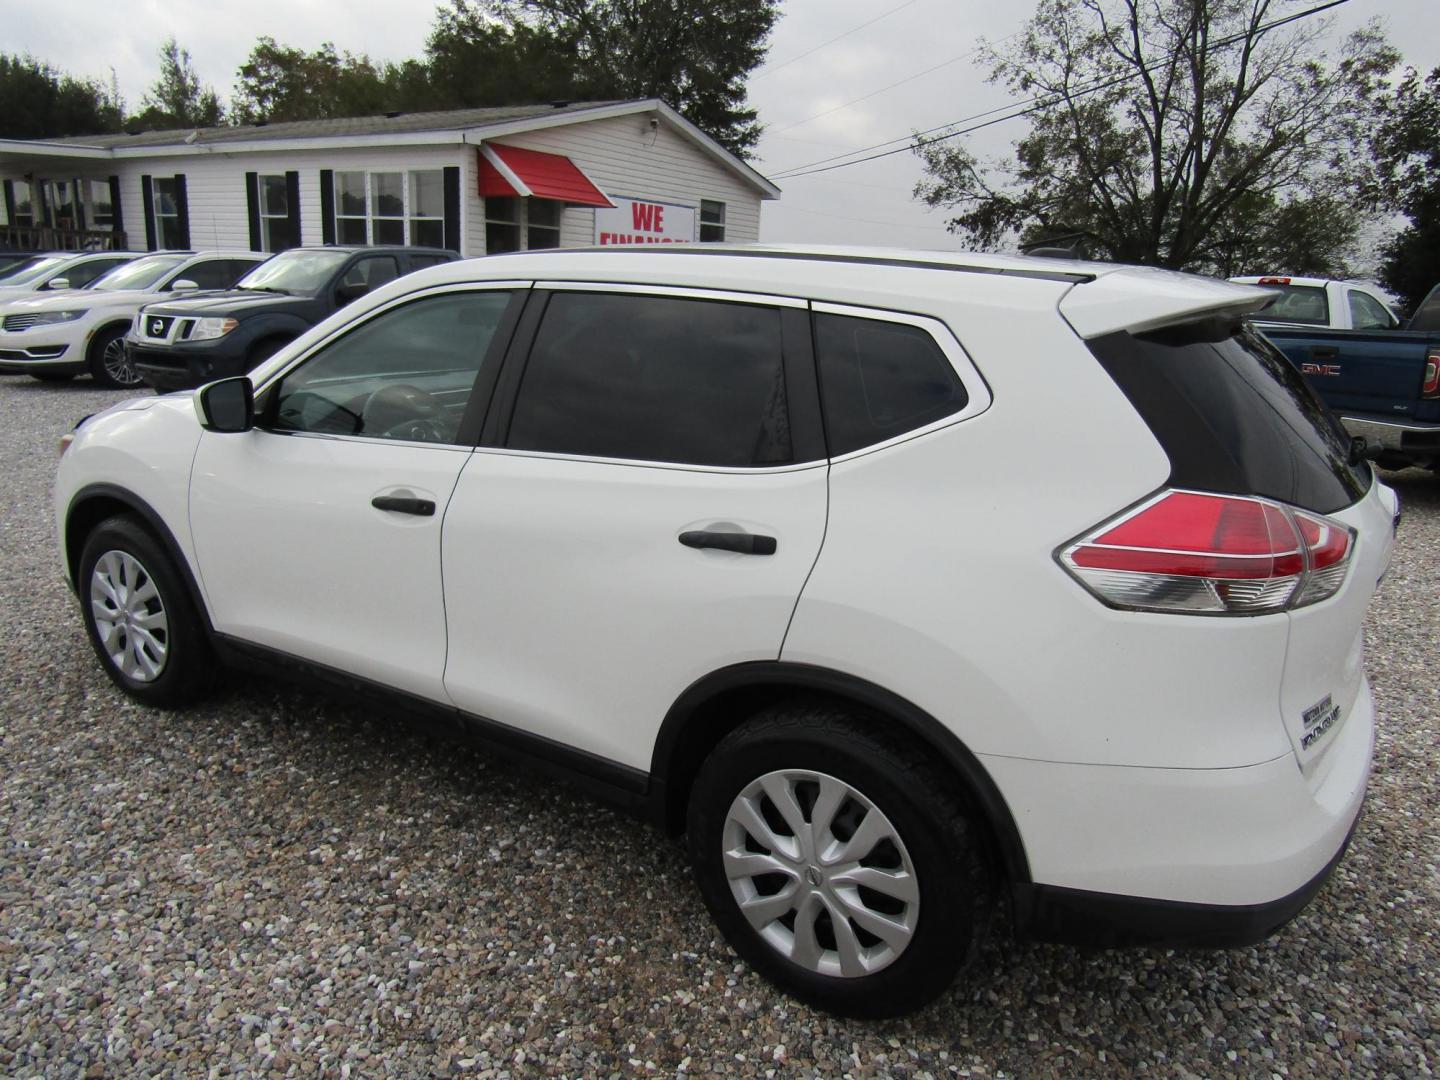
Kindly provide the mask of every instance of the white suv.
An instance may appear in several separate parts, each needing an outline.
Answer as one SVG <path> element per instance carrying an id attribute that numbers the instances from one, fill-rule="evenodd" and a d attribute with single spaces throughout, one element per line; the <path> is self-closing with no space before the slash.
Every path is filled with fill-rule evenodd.
<path id="1" fill-rule="evenodd" d="M 1397 505 L 1296 372 L 1240 319 L 1270 298 L 1265 291 L 1151 269 L 925 252 L 696 248 L 522 254 L 447 264 L 397 280 L 332 316 L 246 377 L 120 405 L 81 424 L 60 463 L 55 501 L 65 566 L 105 672 L 139 702 L 177 705 L 204 689 L 220 661 L 271 664 L 449 721 L 684 833 L 704 900 L 738 953 L 791 993 L 839 1012 L 879 1016 L 915 1008 L 947 987 L 985 926 L 996 890 L 1010 902 L 1019 932 L 1046 940 L 1110 943 L 1254 943 L 1294 916 L 1327 877 L 1357 820 L 1372 750 L 1373 708 L 1361 661 L 1361 618 L 1390 556 Z"/>

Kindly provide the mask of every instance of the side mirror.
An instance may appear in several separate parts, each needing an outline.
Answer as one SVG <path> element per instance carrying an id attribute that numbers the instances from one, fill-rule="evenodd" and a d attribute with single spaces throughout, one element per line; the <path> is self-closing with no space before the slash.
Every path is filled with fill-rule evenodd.
<path id="1" fill-rule="evenodd" d="M 337 287 L 336 292 L 337 301 L 343 305 L 366 295 L 369 290 L 368 284 L 364 282 L 353 282 L 349 283 L 343 283 Z"/>
<path id="2" fill-rule="evenodd" d="M 197 391 L 195 399 L 197 412 L 203 429 L 221 433 L 240 433 L 252 429 L 255 424 L 254 386 L 248 377 L 240 376 L 220 380 L 204 385 Z"/>
<path id="3" fill-rule="evenodd" d="M 66 290 L 72 288 L 68 278 L 62 276 L 51 279 L 48 281 L 45 287 L 50 290 Z"/>
<path id="4" fill-rule="evenodd" d="M 169 291 L 176 292 L 198 291 L 200 287 L 195 281 L 181 278 L 171 283 Z"/>

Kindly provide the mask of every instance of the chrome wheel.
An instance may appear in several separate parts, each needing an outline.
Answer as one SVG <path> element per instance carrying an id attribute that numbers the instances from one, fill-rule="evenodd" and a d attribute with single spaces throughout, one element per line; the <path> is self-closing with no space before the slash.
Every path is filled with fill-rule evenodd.
<path id="1" fill-rule="evenodd" d="M 139 561 L 125 551 L 108 550 L 96 561 L 90 582 L 90 604 L 97 634 L 104 652 L 116 669 L 127 678 L 136 682 L 147 683 L 159 677 L 165 667 L 169 643 L 169 623 L 157 586 L 149 573 Z"/>
<path id="2" fill-rule="evenodd" d="M 142 381 L 126 352 L 123 338 L 117 336 L 105 344 L 101 354 L 101 364 L 106 375 L 118 385 L 124 387 L 139 385 Z"/>
<path id="3" fill-rule="evenodd" d="M 724 870 L 740 912 L 764 941 L 788 960 L 814 973 L 848 978 L 869 975 L 892 964 L 910 944 L 916 930 L 919 906 L 918 884 L 907 848 L 888 818 L 861 792 L 831 775 L 805 770 L 782 770 L 763 775 L 744 788 L 729 807 L 722 834 Z"/>

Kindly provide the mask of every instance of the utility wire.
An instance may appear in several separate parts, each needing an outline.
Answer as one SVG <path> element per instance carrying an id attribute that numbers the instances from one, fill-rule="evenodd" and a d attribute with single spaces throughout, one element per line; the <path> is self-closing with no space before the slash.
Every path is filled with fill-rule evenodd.
<path id="1" fill-rule="evenodd" d="M 830 159 L 823 159 L 776 173 L 772 179 L 783 180 L 826 172 L 914 150 L 920 146 L 925 135 L 958 125 L 967 125 L 930 141 L 941 142 L 1002 122 L 1045 110 L 1062 100 L 1060 94 L 1047 97 L 1037 96 L 961 119 L 914 135 L 891 140 Z M 1256 36 L 1292 22 L 1341 6 L 1351 0 L 1330 0 L 1324 3 L 1211 43 L 1203 52 L 1208 53 L 1243 40 L 1252 34 Z M 1068 96 L 1072 98 L 1086 95 L 1130 81 L 1170 59 L 1174 54 L 1168 55 L 1135 71 L 1079 88 Z M 903 140 L 905 145 L 856 158 L 852 155 L 882 148 Z M 971 123 L 994 113 L 1010 109 L 1019 109 L 980 123 Z M 847 156 L 854 160 L 837 160 Z"/>
<path id="2" fill-rule="evenodd" d="M 906 0 L 903 3 L 869 20 L 819 44 L 773 67 L 768 67 L 753 78 L 752 82 L 770 75 L 836 42 L 897 13 L 920 0 Z"/>

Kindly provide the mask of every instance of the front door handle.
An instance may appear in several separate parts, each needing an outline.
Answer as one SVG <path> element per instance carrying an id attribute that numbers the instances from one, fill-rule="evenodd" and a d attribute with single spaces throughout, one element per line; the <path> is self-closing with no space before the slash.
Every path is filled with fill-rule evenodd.
<path id="1" fill-rule="evenodd" d="M 771 536 L 747 533 L 703 531 L 688 531 L 679 534 L 679 542 L 685 546 L 699 549 L 708 548 L 752 555 L 771 555 L 777 551 L 777 540 Z"/>
<path id="2" fill-rule="evenodd" d="M 398 496 L 376 496 L 370 501 L 373 507 L 380 510 L 409 514 L 417 516 L 433 516 L 437 507 L 434 501 L 414 497 Z"/>

